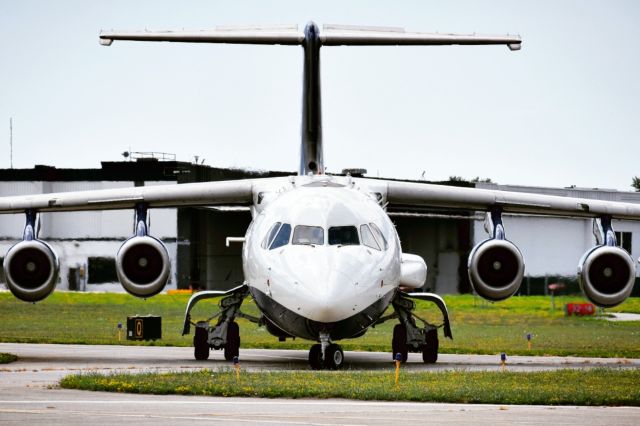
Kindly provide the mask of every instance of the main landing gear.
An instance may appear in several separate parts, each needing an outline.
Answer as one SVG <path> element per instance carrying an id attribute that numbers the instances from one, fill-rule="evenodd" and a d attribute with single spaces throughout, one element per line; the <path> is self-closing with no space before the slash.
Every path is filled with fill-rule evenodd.
<path id="1" fill-rule="evenodd" d="M 399 293 L 392 302 L 394 313 L 378 320 L 377 324 L 396 318 L 401 322 L 394 326 L 392 341 L 392 359 L 395 359 L 396 354 L 400 354 L 402 363 L 407 361 L 409 352 L 422 352 L 423 363 L 435 363 L 438 357 L 439 341 L 437 330 L 442 326 L 446 337 L 452 338 L 446 306 L 439 296 L 428 293 L 415 293 L 405 294 Z M 443 314 L 444 321 L 442 325 L 433 325 L 414 314 L 415 304 L 410 298 L 432 301 L 439 307 Z M 416 325 L 416 319 L 421 322 L 422 326 Z"/>
<path id="2" fill-rule="evenodd" d="M 247 286 L 242 286 L 227 292 L 213 291 L 199 292 L 190 299 L 185 317 L 183 335 L 188 334 L 191 324 L 195 324 L 195 332 L 193 340 L 194 348 L 194 356 L 196 360 L 208 360 L 210 353 L 210 349 L 223 350 L 225 360 L 230 361 L 239 355 L 239 350 L 241 341 L 239 327 L 234 318 L 239 317 L 244 318 L 252 322 L 260 323 L 259 319 L 240 312 L 240 307 L 244 299 L 248 294 Z M 192 323 L 190 319 L 190 311 L 197 302 L 203 299 L 216 297 L 225 296 L 219 303 L 220 311 L 206 320 Z M 211 320 L 218 319 L 215 326 L 211 325 Z"/>
<path id="3" fill-rule="evenodd" d="M 338 370 L 344 365 L 344 354 L 340 345 L 330 342 L 328 333 L 320 333 L 320 337 L 321 343 L 312 346 L 309 352 L 309 363 L 312 369 L 316 370 L 327 369 Z"/>

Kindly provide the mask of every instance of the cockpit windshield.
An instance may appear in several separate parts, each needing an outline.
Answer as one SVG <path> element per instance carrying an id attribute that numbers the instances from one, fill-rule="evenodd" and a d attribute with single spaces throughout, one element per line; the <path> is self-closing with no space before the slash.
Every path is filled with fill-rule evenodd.
<path id="1" fill-rule="evenodd" d="M 273 240 L 279 229 L 281 225 L 281 222 L 276 222 L 270 229 L 268 233 L 263 241 L 261 245 L 264 249 L 268 248 Z"/>
<path id="2" fill-rule="evenodd" d="M 328 233 L 329 245 L 360 245 L 357 228 L 354 226 L 340 226 L 338 227 L 330 227 Z"/>
<path id="3" fill-rule="evenodd" d="M 382 232 L 375 223 L 370 223 L 371 230 L 373 233 L 376 239 L 383 250 L 387 250 L 388 248 L 388 243 Z"/>
<path id="4" fill-rule="evenodd" d="M 365 224 L 360 226 L 360 231 L 363 244 L 368 247 L 372 248 L 376 250 L 380 250 L 380 246 L 377 242 L 372 233 L 368 225 Z"/>
<path id="5" fill-rule="evenodd" d="M 281 247 L 288 244 L 291 233 L 291 225 L 286 223 L 281 226 L 281 227 L 270 246 L 270 250 Z"/>
<path id="6" fill-rule="evenodd" d="M 264 240 L 263 239 L 262 248 L 272 250 L 283 246 L 288 244 L 291 233 L 291 224 L 283 224 L 280 222 L 276 222 L 271 228 Z"/>
<path id="7" fill-rule="evenodd" d="M 291 238 L 292 230 L 292 226 L 287 223 L 276 222 L 272 226 L 262 242 L 262 248 L 272 250 L 286 245 L 290 242 L 294 245 L 325 245 L 325 229 L 320 226 L 297 225 L 293 230 L 293 237 Z M 370 248 L 377 250 L 387 250 L 388 244 L 380 229 L 373 223 L 365 224 L 358 226 L 340 226 L 330 227 L 328 230 L 328 244 L 342 246 L 362 244 Z"/>
<path id="8" fill-rule="evenodd" d="M 312 226 L 299 225 L 295 227 L 293 235 L 292 244 L 297 245 L 324 245 L 324 231 L 322 227 Z"/>

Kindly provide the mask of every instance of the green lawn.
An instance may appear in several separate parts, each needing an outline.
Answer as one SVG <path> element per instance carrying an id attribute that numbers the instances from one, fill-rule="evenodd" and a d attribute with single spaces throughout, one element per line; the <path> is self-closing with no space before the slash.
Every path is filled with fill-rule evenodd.
<path id="1" fill-rule="evenodd" d="M 359 372 L 344 371 L 240 372 L 238 377 L 232 369 L 215 371 L 205 369 L 195 372 L 155 373 L 132 374 L 128 373 L 104 374 L 92 373 L 68 376 L 62 379 L 60 384 L 62 388 L 134 393 L 256 397 L 279 398 L 341 398 L 354 399 L 505 404 L 598 405 L 621 405 L 640 406 L 640 370 L 627 369 L 564 370 L 528 373 L 451 371 L 437 372 L 401 372 L 399 382 L 396 387 L 394 370 L 390 367 L 389 371 Z"/>
<path id="2" fill-rule="evenodd" d="M 549 298 L 541 296 L 515 297 L 499 303 L 489 303 L 469 295 L 445 297 L 450 311 L 454 340 L 441 338 L 441 353 L 480 353 L 495 354 L 503 351 L 512 354 L 596 356 L 640 358 L 640 322 L 612 322 L 590 317 L 565 317 L 562 309 L 563 303 L 583 301 L 578 297 L 556 297 L 556 310 L 551 310 Z M 144 301 L 126 294 L 97 294 L 57 292 L 38 304 L 25 303 L 15 299 L 10 293 L 2 292 L 0 296 L 0 315 L 3 325 L 0 329 L 0 342 L 17 342 L 107 344 L 145 344 L 128 342 L 122 332 L 122 341 L 118 339 L 117 325 L 120 321 L 126 328 L 126 316 L 151 314 L 163 316 L 163 338 L 148 345 L 191 346 L 193 335 L 181 336 L 184 311 L 189 295 L 159 295 Z M 309 349 L 310 342 L 298 339 L 281 343 L 264 329 L 240 319 L 242 347 Z M 365 350 L 390 351 L 391 330 L 396 321 L 391 321 L 368 331 L 364 337 L 340 342 L 345 350 Z M 215 301 L 203 301 L 192 312 L 193 319 L 203 319 L 211 315 L 218 307 Z M 418 302 L 418 315 L 439 323 L 439 311 L 429 303 Z M 640 298 L 630 298 L 623 304 L 606 312 L 612 311 L 640 313 Z M 255 305 L 249 301 L 242 306 L 249 313 L 258 314 Z M 527 350 L 526 333 L 533 333 L 533 346 L 531 351 Z"/>
<path id="3" fill-rule="evenodd" d="M 0 364 L 7 364 L 15 361 L 19 358 L 16 355 L 8 353 L 0 353 Z"/>

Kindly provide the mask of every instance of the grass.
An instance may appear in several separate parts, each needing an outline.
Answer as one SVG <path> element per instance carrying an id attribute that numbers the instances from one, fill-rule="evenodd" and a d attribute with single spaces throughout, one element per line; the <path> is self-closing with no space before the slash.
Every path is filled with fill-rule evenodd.
<path id="1" fill-rule="evenodd" d="M 67 376 L 59 382 L 62 388 L 132 393 L 281 398 L 340 398 L 368 400 L 419 401 L 460 403 L 582 405 L 619 405 L 640 406 L 640 371 L 633 369 L 562 370 L 543 372 L 481 372 L 459 371 L 429 372 L 401 372 L 399 384 L 395 387 L 393 368 L 386 372 L 353 372 L 349 371 L 325 372 L 305 371 L 283 372 L 241 372 L 238 379 L 234 371 L 230 370 L 202 370 L 195 372 L 150 373 L 134 374 L 128 373 L 104 374 L 94 373 Z"/>
<path id="2" fill-rule="evenodd" d="M 16 355 L 8 353 L 0 353 L 0 364 L 6 364 L 11 363 L 17 360 L 18 358 Z"/>
<path id="3" fill-rule="evenodd" d="M 490 303 L 469 295 L 445 297 L 450 313 L 454 340 L 441 338 L 440 353 L 478 353 L 492 354 L 503 352 L 512 355 L 562 355 L 640 358 L 640 328 L 638 322 L 611 322 L 592 317 L 565 317 L 562 308 L 565 303 L 583 301 L 578 297 L 556 297 L 556 310 L 551 310 L 549 297 L 540 296 L 514 297 L 499 303 Z M 4 291 L 0 296 L 0 319 L 4 325 L 0 329 L 0 342 L 102 344 L 142 344 L 172 346 L 192 346 L 192 335 L 181 336 L 182 322 L 188 295 L 159 295 L 147 300 L 138 299 L 126 294 L 102 294 L 57 292 L 38 304 L 23 303 Z M 117 325 L 121 322 L 125 328 L 127 316 L 152 314 L 162 316 L 163 340 L 148 342 L 128 342 L 123 332 L 119 341 Z M 263 328 L 239 319 L 243 348 L 308 349 L 311 342 L 299 339 L 280 342 Z M 371 329 L 361 338 L 339 342 L 345 350 L 389 351 L 394 320 Z M 440 323 L 439 311 L 427 302 L 417 302 L 417 312 L 420 317 Z M 191 314 L 194 319 L 208 318 L 217 308 L 217 302 L 207 301 L 199 303 Z M 640 313 L 640 298 L 631 298 L 619 306 L 608 311 Z M 242 310 L 254 315 L 259 313 L 252 301 L 246 301 Z M 533 333 L 532 350 L 527 350 L 526 333 Z"/>

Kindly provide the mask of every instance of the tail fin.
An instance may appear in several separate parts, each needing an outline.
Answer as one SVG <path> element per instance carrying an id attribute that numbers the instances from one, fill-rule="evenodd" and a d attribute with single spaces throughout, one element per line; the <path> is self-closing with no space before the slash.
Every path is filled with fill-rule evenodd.
<path id="1" fill-rule="evenodd" d="M 309 22 L 301 33 L 297 27 L 220 27 L 213 30 L 189 31 L 100 32 L 99 40 L 102 45 L 109 46 L 115 40 L 180 42 L 199 43 L 255 44 L 274 45 L 301 45 L 304 50 L 302 133 L 299 174 L 324 174 L 322 141 L 320 75 L 320 46 L 352 45 L 359 46 L 413 45 L 507 45 L 510 50 L 520 50 L 522 42 L 520 36 L 466 35 L 406 32 L 400 28 L 358 27 L 350 26 L 326 25 L 321 32 L 314 22 Z"/>

